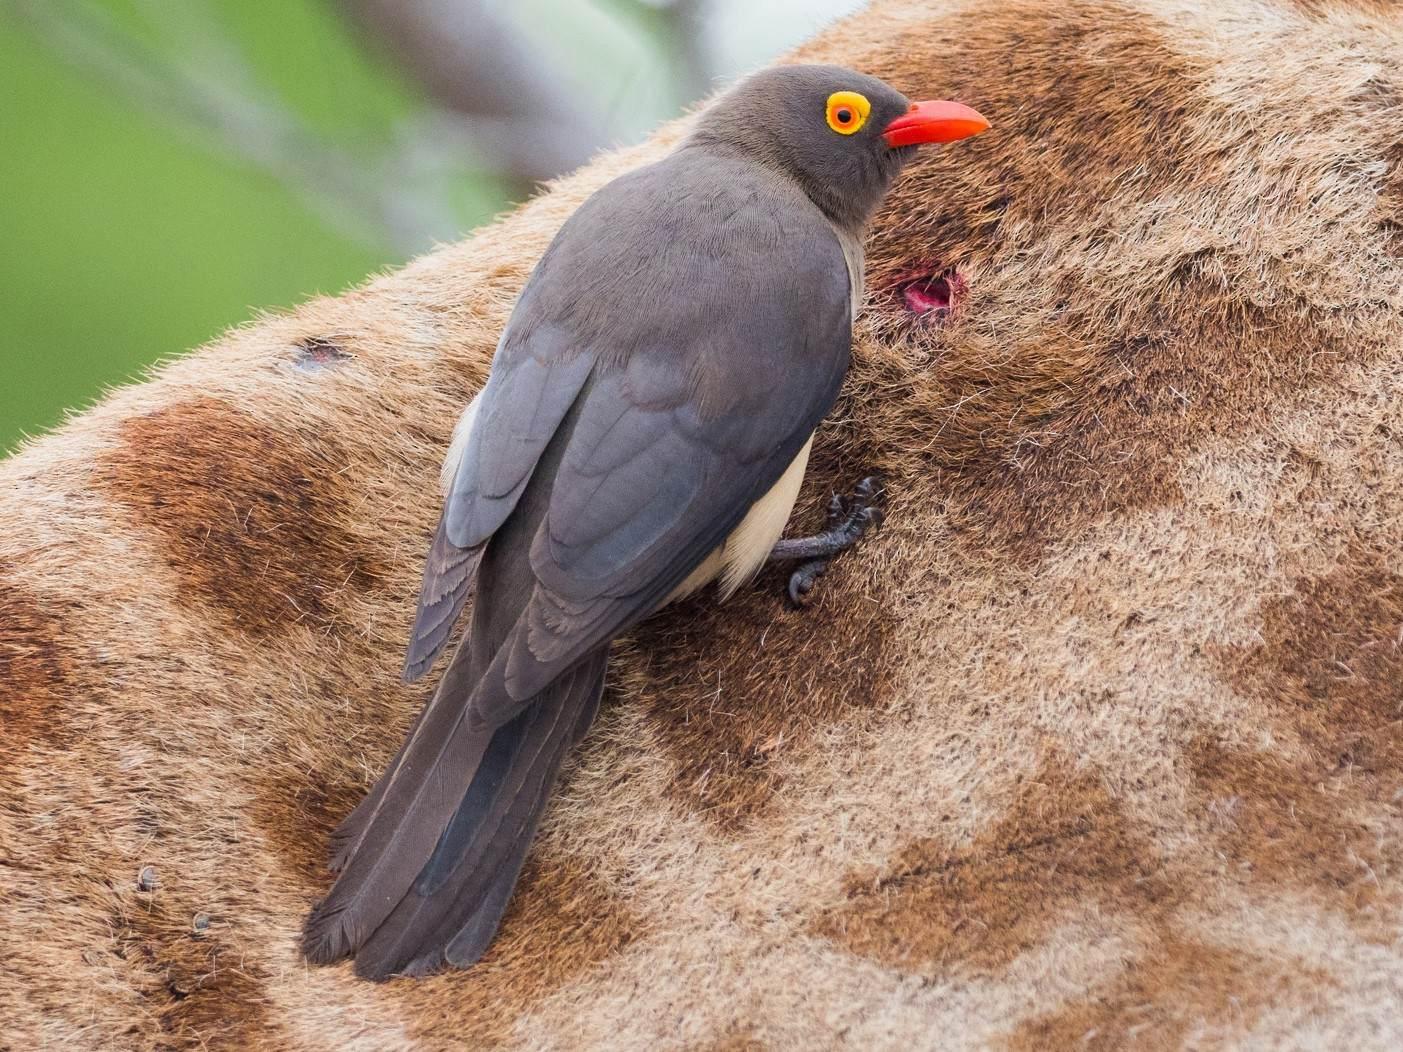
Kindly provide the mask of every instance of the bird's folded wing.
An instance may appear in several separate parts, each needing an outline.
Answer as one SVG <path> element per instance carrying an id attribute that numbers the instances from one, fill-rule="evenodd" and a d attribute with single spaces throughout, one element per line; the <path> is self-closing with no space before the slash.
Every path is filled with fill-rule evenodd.
<path id="1" fill-rule="evenodd" d="M 473 719 L 487 727 L 511 718 L 520 705 L 576 661 L 655 609 L 710 552 L 720 545 L 750 509 L 783 474 L 833 404 L 849 362 L 850 325 L 846 272 L 835 244 L 836 266 L 827 285 L 810 283 L 808 295 L 759 281 L 753 295 L 771 294 L 764 308 L 753 310 L 750 325 L 721 323 L 686 346 L 636 350 L 626 364 L 591 377 L 553 480 L 548 511 L 534 537 L 530 554 L 536 589 L 488 674 L 499 676 L 503 690 L 478 692 Z"/>
<path id="2" fill-rule="evenodd" d="M 483 546 L 516 506 L 535 466 L 588 379 L 594 358 L 568 342 L 556 328 L 545 323 L 534 328 L 529 339 L 518 339 L 510 326 L 500 342 L 490 379 L 470 411 L 475 414 L 463 453 L 452 474 L 441 519 L 425 566 L 419 601 L 407 651 L 403 677 L 410 682 L 425 673 L 446 645 L 471 594 Z M 522 299 L 529 311 L 531 291 L 529 285 Z"/>

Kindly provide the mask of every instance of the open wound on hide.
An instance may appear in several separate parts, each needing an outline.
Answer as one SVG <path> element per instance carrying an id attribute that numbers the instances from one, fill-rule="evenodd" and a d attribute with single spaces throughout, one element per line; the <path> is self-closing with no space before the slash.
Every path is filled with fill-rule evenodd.
<path id="1" fill-rule="evenodd" d="M 927 324 L 941 324 L 957 307 L 967 292 L 968 284 L 955 268 L 923 268 L 896 281 L 892 287 L 895 296 L 908 316 Z"/>

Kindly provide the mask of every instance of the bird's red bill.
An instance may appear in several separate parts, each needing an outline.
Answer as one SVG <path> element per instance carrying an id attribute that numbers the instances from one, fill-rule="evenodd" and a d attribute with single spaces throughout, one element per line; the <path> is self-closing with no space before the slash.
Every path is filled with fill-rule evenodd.
<path id="1" fill-rule="evenodd" d="M 990 127 L 989 122 L 980 114 L 969 106 L 957 102 L 939 100 L 914 103 L 908 112 L 892 121 L 882 133 L 889 146 L 896 147 L 935 143 L 948 143 L 979 134 Z"/>

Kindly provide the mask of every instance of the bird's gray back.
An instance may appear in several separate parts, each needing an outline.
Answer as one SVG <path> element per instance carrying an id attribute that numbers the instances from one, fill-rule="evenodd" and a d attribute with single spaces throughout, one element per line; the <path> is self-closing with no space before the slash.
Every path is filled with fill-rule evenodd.
<path id="1" fill-rule="evenodd" d="M 785 342 L 781 334 L 764 332 L 764 323 L 790 324 L 784 312 L 765 308 L 766 303 L 789 310 L 829 291 L 834 273 L 849 273 L 849 259 L 832 224 L 791 179 L 761 164 L 695 145 L 612 182 L 591 197 L 562 228 L 530 279 L 507 331 L 504 350 L 532 339 L 540 325 L 555 325 L 610 364 L 626 360 L 637 347 L 684 346 L 678 335 L 702 336 L 728 324 L 747 325 L 756 348 Z"/>

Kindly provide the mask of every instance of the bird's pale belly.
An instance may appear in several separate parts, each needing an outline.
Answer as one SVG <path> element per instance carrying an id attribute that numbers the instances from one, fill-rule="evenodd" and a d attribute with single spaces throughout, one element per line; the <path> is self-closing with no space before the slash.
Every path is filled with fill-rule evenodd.
<path id="1" fill-rule="evenodd" d="M 803 481 L 812 443 L 812 436 L 774 486 L 756 503 L 722 545 L 712 551 L 668 598 L 668 603 L 684 596 L 719 578 L 722 597 L 727 597 L 759 571 L 782 534 L 791 514 Z"/>

